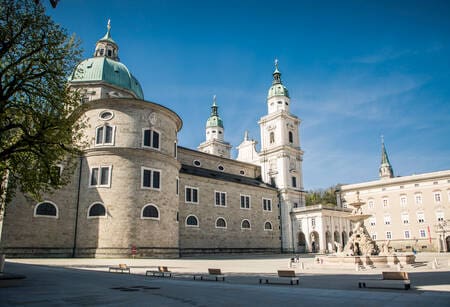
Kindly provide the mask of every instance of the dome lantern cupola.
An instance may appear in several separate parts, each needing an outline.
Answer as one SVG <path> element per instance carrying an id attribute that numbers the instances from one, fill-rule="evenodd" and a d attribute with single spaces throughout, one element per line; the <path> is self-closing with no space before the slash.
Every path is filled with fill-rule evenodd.
<path id="1" fill-rule="evenodd" d="M 216 103 L 216 97 L 214 94 L 213 100 L 213 104 L 211 107 L 211 114 L 207 121 L 206 126 L 207 128 L 212 127 L 217 127 L 224 128 L 222 119 L 219 116 L 218 111 L 218 107 Z"/>
<path id="2" fill-rule="evenodd" d="M 94 55 L 96 57 L 107 57 L 117 61 L 119 60 L 118 53 L 118 46 L 114 40 L 112 38 L 110 33 L 111 29 L 111 25 L 110 20 L 108 20 L 107 29 L 107 33 L 100 39 L 97 42 Z"/>

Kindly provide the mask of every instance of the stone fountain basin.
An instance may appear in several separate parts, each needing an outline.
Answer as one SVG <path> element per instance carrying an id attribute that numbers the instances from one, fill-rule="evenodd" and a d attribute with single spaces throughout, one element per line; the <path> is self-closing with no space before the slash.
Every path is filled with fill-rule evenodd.
<path id="1" fill-rule="evenodd" d="M 359 215 L 350 215 L 346 217 L 348 219 L 353 222 L 355 222 L 359 221 L 364 220 L 372 216 L 373 215 L 367 214 L 361 214 Z"/>
<path id="2" fill-rule="evenodd" d="M 367 266 L 373 266 L 381 268 L 384 267 L 396 266 L 399 262 L 403 266 L 410 265 L 415 263 L 415 254 L 403 254 L 401 255 L 394 255 L 380 256 L 376 255 L 364 256 L 352 256 L 330 255 L 319 255 L 315 257 L 316 263 L 327 265 L 343 266 L 347 266 L 354 267 L 355 264 Z"/>

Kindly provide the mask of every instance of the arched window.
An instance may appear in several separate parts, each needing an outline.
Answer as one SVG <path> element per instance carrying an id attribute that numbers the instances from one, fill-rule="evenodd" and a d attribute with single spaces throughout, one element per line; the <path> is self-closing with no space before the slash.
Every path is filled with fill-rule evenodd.
<path id="1" fill-rule="evenodd" d="M 270 132 L 269 137 L 270 141 L 269 139 L 270 144 L 274 143 L 275 141 L 274 132 Z"/>
<path id="2" fill-rule="evenodd" d="M 288 135 L 289 141 L 289 143 L 293 143 L 293 135 L 292 131 L 289 131 Z"/>
<path id="3" fill-rule="evenodd" d="M 53 203 L 48 201 L 43 201 L 45 202 L 39 203 L 35 206 L 34 216 L 37 217 L 45 217 L 58 218 L 58 210 L 57 206 Z"/>
<path id="4" fill-rule="evenodd" d="M 88 212 L 88 218 L 102 217 L 106 217 L 106 210 L 105 206 L 101 203 L 94 203 L 89 207 Z"/>
<path id="5" fill-rule="evenodd" d="M 109 125 L 105 125 L 96 128 L 96 137 L 95 144 L 98 145 L 113 145 L 114 143 L 114 133 L 115 127 Z"/>
<path id="6" fill-rule="evenodd" d="M 186 219 L 186 226 L 191 227 L 199 227 L 199 225 L 197 217 L 193 215 L 189 215 Z"/>
<path id="7" fill-rule="evenodd" d="M 160 149 L 160 136 L 159 132 L 156 131 L 151 129 L 145 128 L 143 130 L 143 139 L 142 141 L 143 147 L 156 149 Z"/>
<path id="8" fill-rule="evenodd" d="M 251 228 L 250 223 L 249 221 L 245 219 L 245 220 L 242 221 L 241 226 L 242 229 L 249 229 Z"/>
<path id="9" fill-rule="evenodd" d="M 272 231 L 273 229 L 272 225 L 271 223 L 267 221 L 266 223 L 265 221 L 264 230 L 268 231 Z"/>
<path id="10" fill-rule="evenodd" d="M 223 218 L 219 217 L 218 219 L 217 217 L 216 224 L 216 228 L 227 228 L 226 220 Z"/>
<path id="11" fill-rule="evenodd" d="M 159 220 L 159 210 L 156 205 L 151 204 L 147 204 L 149 205 L 144 206 L 141 213 L 141 218 L 144 219 L 154 219 Z"/>

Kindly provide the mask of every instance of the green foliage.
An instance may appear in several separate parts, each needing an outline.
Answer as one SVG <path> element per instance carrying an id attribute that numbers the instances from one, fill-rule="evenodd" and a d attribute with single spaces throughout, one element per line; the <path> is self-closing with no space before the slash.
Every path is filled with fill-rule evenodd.
<path id="1" fill-rule="evenodd" d="M 81 139 L 80 128 L 84 125 L 79 119 L 80 109 L 78 93 L 67 89 L 67 78 L 80 59 L 79 42 L 46 15 L 41 4 L 37 4 L 32 0 L 0 0 L 0 174 L 3 189 L 5 189 L 5 179 L 8 178 L 8 191 L 13 191 L 16 186 L 38 200 L 42 192 L 57 188 L 68 182 L 81 149 Z M 64 161 L 64 171 L 61 176 L 55 170 L 55 165 Z M 0 188 L 0 195 L 3 196 L 5 191 Z"/>
<path id="2" fill-rule="evenodd" d="M 336 194 L 335 196 L 336 187 L 334 186 L 327 189 L 321 189 L 308 191 L 305 197 L 306 206 L 309 206 L 319 204 L 325 205 L 328 204 L 337 205 Z"/>

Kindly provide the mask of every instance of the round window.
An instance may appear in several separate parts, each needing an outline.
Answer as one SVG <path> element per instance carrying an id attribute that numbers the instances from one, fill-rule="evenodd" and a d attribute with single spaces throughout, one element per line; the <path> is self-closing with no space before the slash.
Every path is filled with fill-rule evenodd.
<path id="1" fill-rule="evenodd" d="M 240 174 L 243 175 L 245 175 L 245 171 L 244 170 L 240 170 Z"/>
<path id="2" fill-rule="evenodd" d="M 218 168 L 218 170 L 223 171 L 224 171 L 224 167 L 221 165 L 219 165 Z"/>
<path id="3" fill-rule="evenodd" d="M 201 162 L 199 160 L 195 160 L 194 159 L 193 164 L 198 167 L 201 166 Z"/>
<path id="4" fill-rule="evenodd" d="M 103 120 L 110 120 L 114 116 L 112 112 L 110 111 L 104 111 L 99 114 L 99 118 Z"/>

